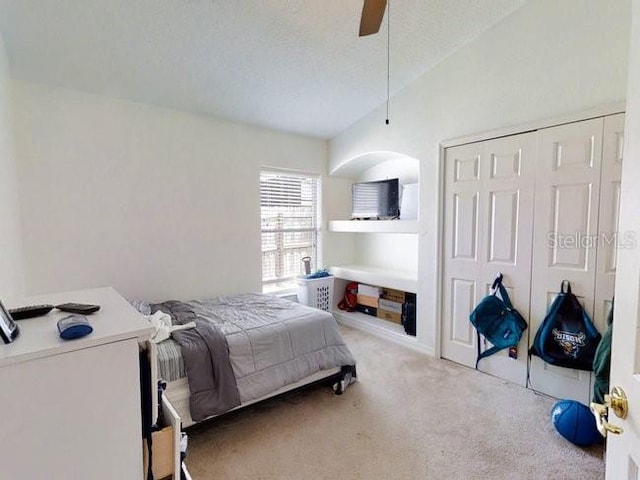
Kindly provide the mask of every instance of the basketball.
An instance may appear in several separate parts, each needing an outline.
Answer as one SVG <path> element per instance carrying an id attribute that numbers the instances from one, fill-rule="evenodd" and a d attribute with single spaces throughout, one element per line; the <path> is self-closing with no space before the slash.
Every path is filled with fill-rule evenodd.
<path id="1" fill-rule="evenodd" d="M 601 437 L 597 429 L 595 419 L 589 408 L 585 405 L 579 402 L 572 400 L 560 400 L 554 404 L 551 413 L 551 419 L 553 424 L 556 429 L 564 438 L 578 446 L 589 446 L 599 441 Z"/>

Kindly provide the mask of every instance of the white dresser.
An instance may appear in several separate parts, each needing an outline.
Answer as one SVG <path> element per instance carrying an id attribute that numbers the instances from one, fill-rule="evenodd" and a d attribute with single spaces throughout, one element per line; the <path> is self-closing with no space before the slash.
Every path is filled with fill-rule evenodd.
<path id="1" fill-rule="evenodd" d="M 143 476 L 142 455 L 139 356 L 139 343 L 148 340 L 152 330 L 148 322 L 112 288 L 95 289 L 33 297 L 17 302 L 8 300 L 4 302 L 7 308 L 32 304 L 88 303 L 101 305 L 100 312 L 87 316 L 94 330 L 90 335 L 76 340 L 65 341 L 59 338 L 56 326 L 57 319 L 69 314 L 54 310 L 45 316 L 19 321 L 20 335 L 11 345 L 0 344 L 0 477 L 5 480 L 67 480 L 72 479 L 111 480 L 140 480 Z"/>

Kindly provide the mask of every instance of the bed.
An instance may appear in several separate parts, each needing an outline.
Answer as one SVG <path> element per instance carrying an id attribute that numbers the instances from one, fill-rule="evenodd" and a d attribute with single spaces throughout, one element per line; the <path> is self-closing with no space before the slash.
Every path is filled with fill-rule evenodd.
<path id="1" fill-rule="evenodd" d="M 151 305 L 151 313 L 161 311 L 170 316 L 173 325 L 195 324 L 195 328 L 173 332 L 172 338 L 157 344 L 158 376 L 167 383 L 165 394 L 182 419 L 184 427 L 302 386 L 321 381 L 332 384 L 336 393 L 341 394 L 349 383 L 355 380 L 356 372 L 355 360 L 343 340 L 333 316 L 329 313 L 270 295 L 254 294 L 243 294 L 198 301 L 169 301 Z"/>

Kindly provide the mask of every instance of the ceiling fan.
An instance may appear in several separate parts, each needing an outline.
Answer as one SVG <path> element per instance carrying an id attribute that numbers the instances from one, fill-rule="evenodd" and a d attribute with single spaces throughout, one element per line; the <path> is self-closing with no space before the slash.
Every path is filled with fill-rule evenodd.
<path id="1" fill-rule="evenodd" d="M 385 12 L 387 9 L 387 0 L 364 0 L 359 32 L 360 37 L 371 35 L 379 32 Z M 387 20 L 387 88 L 386 115 L 385 124 L 390 125 L 389 117 L 390 85 L 390 38 L 389 17 L 388 15 Z"/>
<path id="2" fill-rule="evenodd" d="M 379 31 L 387 5 L 387 0 L 364 0 L 364 1 L 359 32 L 359 36 L 365 36 L 377 33 Z"/>

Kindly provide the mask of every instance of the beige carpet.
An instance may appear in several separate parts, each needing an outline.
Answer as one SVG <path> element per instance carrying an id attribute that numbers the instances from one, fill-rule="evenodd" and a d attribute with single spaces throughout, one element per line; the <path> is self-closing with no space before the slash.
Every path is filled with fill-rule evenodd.
<path id="1" fill-rule="evenodd" d="M 568 479 L 584 480 L 605 478 L 602 447 L 579 448 L 564 440 L 551 425 L 549 414 L 553 400 L 495 378 L 444 360 L 436 360 L 357 330 L 342 328 L 344 336 L 358 362 L 358 382 L 352 385 L 343 396 L 336 396 L 325 387 L 286 395 L 189 429 L 189 450 L 186 463 L 194 480 L 233 479 L 386 479 Z"/>

